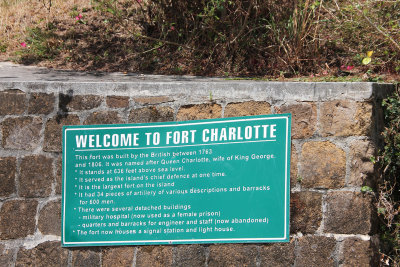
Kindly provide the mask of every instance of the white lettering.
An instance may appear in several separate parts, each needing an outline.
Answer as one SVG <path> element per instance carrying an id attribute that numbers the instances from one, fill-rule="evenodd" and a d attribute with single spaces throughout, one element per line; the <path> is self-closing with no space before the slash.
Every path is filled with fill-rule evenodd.
<path id="1" fill-rule="evenodd" d="M 76 143 L 78 148 L 82 148 L 81 147 L 85 148 L 86 146 L 87 139 L 87 135 L 78 135 L 80 136 L 76 136 Z"/>

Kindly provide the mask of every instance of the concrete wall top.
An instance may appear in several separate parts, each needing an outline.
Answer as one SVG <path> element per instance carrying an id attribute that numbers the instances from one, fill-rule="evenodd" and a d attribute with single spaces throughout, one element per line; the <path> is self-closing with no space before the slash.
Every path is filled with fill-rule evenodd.
<path id="1" fill-rule="evenodd" d="M 181 101 L 196 102 L 202 102 L 206 99 L 232 101 L 239 100 L 288 101 L 327 101 L 337 99 L 344 99 L 360 101 L 376 98 L 382 98 L 393 90 L 393 84 L 358 82 L 277 82 L 250 80 L 232 80 L 221 78 L 211 78 L 188 76 L 171 76 L 113 73 L 97 73 L 53 70 L 42 68 L 22 66 L 2 62 L 0 66 L 0 90 L 13 89 L 18 89 L 27 93 L 36 92 L 71 93 L 75 95 L 88 94 L 93 94 L 131 96 L 158 96 L 167 95 L 182 96 Z"/>

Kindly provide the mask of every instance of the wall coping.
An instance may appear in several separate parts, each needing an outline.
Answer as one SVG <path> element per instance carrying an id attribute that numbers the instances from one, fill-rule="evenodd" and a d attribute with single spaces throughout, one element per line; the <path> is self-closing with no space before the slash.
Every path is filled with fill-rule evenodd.
<path id="1" fill-rule="evenodd" d="M 150 96 L 163 96 L 176 95 L 181 96 L 183 101 L 198 102 L 203 102 L 212 96 L 212 100 L 228 99 L 230 101 L 240 100 L 279 101 L 325 101 L 341 99 L 360 101 L 382 98 L 391 93 L 394 88 L 394 84 L 384 83 L 358 82 L 277 82 L 253 80 L 232 80 L 221 78 L 215 78 L 188 76 L 172 76 L 114 73 L 81 72 L 64 70 L 55 70 L 43 68 L 17 65 L 6 62 L 0 62 L 0 90 L 18 89 L 27 93 L 38 92 L 74 94 L 72 95 L 100 94 L 105 96 L 114 95 L 139 97 Z"/>

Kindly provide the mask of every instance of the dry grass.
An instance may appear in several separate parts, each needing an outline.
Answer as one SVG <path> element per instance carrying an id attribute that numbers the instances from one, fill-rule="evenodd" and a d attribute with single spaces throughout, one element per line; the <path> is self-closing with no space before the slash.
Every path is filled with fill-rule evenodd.
<path id="1" fill-rule="evenodd" d="M 21 47 L 20 43 L 25 41 L 27 33 L 27 29 L 37 27 L 43 28 L 46 25 L 56 19 L 60 20 L 71 19 L 70 11 L 75 7 L 90 7 L 90 1 L 80 0 L 9 0 L 1 0 L 0 9 L 0 46 L 4 45 L 2 50 L 3 54 L 0 57 L 0 59 L 6 59 L 13 52 L 17 50 Z"/>
<path id="2" fill-rule="evenodd" d="M 319 77 L 328 76 L 337 77 L 358 75 L 369 81 L 383 74 L 392 76 L 400 74 L 400 15 L 398 11 L 400 1 L 384 1 L 362 0 L 358 6 L 355 1 L 347 0 L 312 1 L 308 0 L 253 0 L 243 1 L 161 0 L 155 1 L 135 0 L 0 0 L 0 60 L 10 59 L 25 64 L 38 64 L 49 67 L 80 70 L 119 71 L 167 74 L 185 74 L 219 76 L 250 76 L 274 78 Z M 371 64 L 367 65 L 361 63 L 366 51 L 374 51 Z M 84 15 L 81 20 L 74 20 L 78 14 Z M 352 68 L 351 72 L 343 70 L 341 66 Z M 23 48 L 20 42 L 26 42 L 29 47 Z"/>

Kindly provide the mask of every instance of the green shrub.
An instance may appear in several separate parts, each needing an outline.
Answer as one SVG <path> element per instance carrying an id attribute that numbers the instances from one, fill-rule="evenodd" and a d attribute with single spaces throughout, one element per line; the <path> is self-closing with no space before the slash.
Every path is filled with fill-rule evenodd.
<path id="1" fill-rule="evenodd" d="M 380 153 L 379 161 L 382 171 L 382 179 L 380 184 L 378 193 L 377 210 L 378 214 L 382 220 L 381 234 L 382 248 L 385 255 L 384 261 L 390 263 L 392 267 L 400 265 L 400 225 L 399 221 L 400 201 L 400 186 L 399 182 L 400 172 L 400 96 L 398 90 L 397 93 L 383 101 L 385 121 L 385 129 L 383 133 L 384 147 Z M 396 89 L 400 89 L 398 85 Z"/>
<path id="2" fill-rule="evenodd" d="M 22 48 L 18 53 L 20 57 L 19 61 L 25 64 L 29 64 L 41 61 L 42 60 L 47 60 L 52 59 L 59 54 L 60 48 L 60 42 L 58 36 L 54 32 L 54 25 L 48 24 L 46 28 L 42 29 L 38 27 L 28 29 L 28 35 L 26 39 L 26 47 Z"/>

